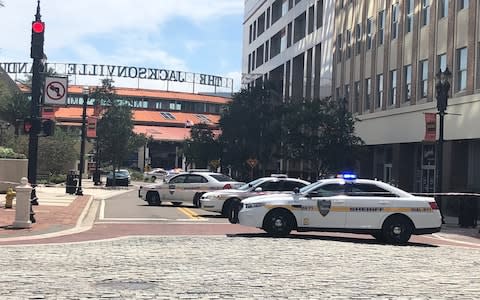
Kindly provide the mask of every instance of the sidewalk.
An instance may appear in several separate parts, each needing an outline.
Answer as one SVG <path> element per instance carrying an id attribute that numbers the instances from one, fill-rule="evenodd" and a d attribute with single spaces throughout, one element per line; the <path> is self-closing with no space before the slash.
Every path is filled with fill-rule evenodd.
<path id="1" fill-rule="evenodd" d="M 5 195 L 0 193 L 0 241 L 7 239 L 58 233 L 78 227 L 85 217 L 94 199 L 99 199 L 111 197 L 117 194 L 123 193 L 128 190 L 124 187 L 112 188 L 106 188 L 102 186 L 94 186 L 92 181 L 86 180 L 82 184 L 84 196 L 71 195 L 66 193 L 66 189 L 64 185 L 48 186 L 40 185 L 36 187 L 36 194 L 38 198 L 39 205 L 32 206 L 35 215 L 36 223 L 32 224 L 31 228 L 25 229 L 11 229 L 10 226 L 15 220 L 15 200 L 12 209 L 5 209 Z"/>

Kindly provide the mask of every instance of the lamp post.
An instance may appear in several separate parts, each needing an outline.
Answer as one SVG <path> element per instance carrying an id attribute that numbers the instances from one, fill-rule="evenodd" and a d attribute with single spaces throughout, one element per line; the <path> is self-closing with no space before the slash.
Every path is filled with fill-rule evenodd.
<path id="1" fill-rule="evenodd" d="M 435 193 L 439 194 L 443 192 L 443 155 L 444 133 L 444 118 L 446 114 L 446 110 L 448 103 L 448 95 L 450 88 L 450 82 L 452 75 L 447 66 L 444 71 L 440 69 L 436 76 L 437 81 L 436 84 L 437 106 L 439 118 L 439 137 L 437 147 L 437 156 L 436 167 L 437 165 L 436 180 L 437 178 Z M 443 210 L 441 198 L 438 194 L 436 198 L 442 213 L 442 221 L 443 219 Z"/>
<path id="2" fill-rule="evenodd" d="M 84 168 L 85 145 L 86 133 L 86 115 L 87 103 L 89 95 L 89 88 L 88 86 L 84 86 L 82 90 L 83 98 L 82 122 L 81 135 L 81 139 L 80 160 L 80 166 L 78 184 L 76 195 L 83 195 L 82 184 L 82 180 Z"/>

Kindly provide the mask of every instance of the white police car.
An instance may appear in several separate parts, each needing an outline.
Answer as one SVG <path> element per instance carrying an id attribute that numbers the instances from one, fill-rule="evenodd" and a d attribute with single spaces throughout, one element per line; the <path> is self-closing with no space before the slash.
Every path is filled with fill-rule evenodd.
<path id="1" fill-rule="evenodd" d="M 412 234 L 428 234 L 440 231 L 441 223 L 441 217 L 437 204 L 433 198 L 417 197 L 395 187 L 379 181 L 363 179 L 356 179 L 355 175 L 347 174 L 339 178 L 321 180 L 305 187 L 293 194 L 280 194 L 252 197 L 243 200 L 241 209 L 238 213 L 238 218 L 232 222 L 263 229 L 272 236 L 287 236 L 292 230 L 301 231 L 328 231 L 371 234 L 378 240 L 394 244 L 405 244 L 410 238 Z"/>

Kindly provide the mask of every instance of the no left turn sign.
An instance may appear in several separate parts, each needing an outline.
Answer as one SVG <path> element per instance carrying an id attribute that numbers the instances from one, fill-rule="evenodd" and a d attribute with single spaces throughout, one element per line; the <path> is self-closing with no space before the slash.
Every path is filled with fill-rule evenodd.
<path id="1" fill-rule="evenodd" d="M 45 81 L 45 88 L 44 93 L 45 97 L 44 104 L 49 105 L 65 105 L 67 97 L 67 85 L 68 81 L 66 77 L 47 77 Z"/>

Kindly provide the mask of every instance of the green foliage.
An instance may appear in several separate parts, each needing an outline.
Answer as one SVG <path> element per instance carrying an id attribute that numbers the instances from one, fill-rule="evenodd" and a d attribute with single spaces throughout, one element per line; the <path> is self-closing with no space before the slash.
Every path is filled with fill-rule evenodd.
<path id="1" fill-rule="evenodd" d="M 211 128 L 206 124 L 200 123 L 191 127 L 190 133 L 191 137 L 185 141 L 184 146 L 184 154 L 187 161 L 187 165 L 194 163 L 197 168 L 205 168 L 209 165 L 210 161 L 217 160 L 221 154 L 220 143 L 216 140 Z"/>
<path id="2" fill-rule="evenodd" d="M 30 102 L 26 96 L 22 93 L 17 91 L 12 94 L 4 93 L 0 100 L 0 119 L 4 120 L 14 126 L 16 135 L 20 135 L 20 126 L 22 123 L 24 118 L 28 117 L 30 113 Z"/>
<path id="3" fill-rule="evenodd" d="M 14 152 L 19 153 L 26 155 L 28 155 L 28 135 L 14 135 L 14 133 L 10 131 L 8 131 L 3 133 L 0 140 L 0 144 L 4 146 L 5 147 L 13 149 Z"/>
<path id="4" fill-rule="evenodd" d="M 0 146 L 0 158 L 13 159 L 24 159 L 27 157 L 23 154 L 20 154 L 15 152 L 13 149 Z"/>
<path id="5" fill-rule="evenodd" d="M 66 181 L 66 174 L 53 174 L 49 176 L 48 182 L 51 183 L 57 184 L 62 183 Z"/>
<path id="6" fill-rule="evenodd" d="M 60 128 L 56 128 L 54 136 L 46 137 L 39 137 L 38 156 L 38 172 L 41 173 L 51 174 L 53 176 L 64 174 L 74 166 L 79 154 L 75 149 L 78 137 L 74 131 L 70 131 Z"/>
<path id="7" fill-rule="evenodd" d="M 130 168 L 129 173 L 130 171 L 131 180 L 138 181 L 142 181 L 144 180 L 144 176 L 143 173 L 135 170 L 131 170 Z"/>

